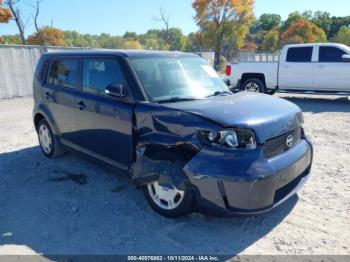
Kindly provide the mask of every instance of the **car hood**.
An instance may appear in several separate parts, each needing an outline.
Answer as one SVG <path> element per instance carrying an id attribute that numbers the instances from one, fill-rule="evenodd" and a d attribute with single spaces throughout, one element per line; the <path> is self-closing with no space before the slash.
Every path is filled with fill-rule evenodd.
<path id="1" fill-rule="evenodd" d="M 255 131 L 259 143 L 262 143 L 269 139 L 286 133 L 302 125 L 302 114 L 300 108 L 294 104 L 283 99 L 277 98 L 267 95 L 248 93 L 239 93 L 228 96 L 219 96 L 208 99 L 186 102 L 168 103 L 163 105 L 167 107 L 183 111 L 200 116 L 215 122 L 225 127 L 249 128 Z"/>

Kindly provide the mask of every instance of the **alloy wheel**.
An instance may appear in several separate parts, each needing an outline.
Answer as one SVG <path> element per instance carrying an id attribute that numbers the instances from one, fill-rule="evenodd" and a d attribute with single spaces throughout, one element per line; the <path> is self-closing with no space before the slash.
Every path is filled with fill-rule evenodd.
<path id="1" fill-rule="evenodd" d="M 245 91 L 249 92 L 253 92 L 258 93 L 260 92 L 260 88 L 259 85 L 253 82 L 248 83 L 245 87 Z"/>
<path id="2" fill-rule="evenodd" d="M 163 209 L 170 210 L 172 210 L 178 207 L 182 202 L 184 198 L 185 192 L 178 189 L 174 186 L 171 188 L 166 187 L 159 184 L 157 180 L 147 186 L 148 191 L 154 203 L 159 207 Z"/>
<path id="3" fill-rule="evenodd" d="M 50 154 L 52 150 L 52 139 L 50 131 L 45 125 L 41 125 L 39 129 L 39 138 L 40 144 L 42 148 L 46 154 Z"/>

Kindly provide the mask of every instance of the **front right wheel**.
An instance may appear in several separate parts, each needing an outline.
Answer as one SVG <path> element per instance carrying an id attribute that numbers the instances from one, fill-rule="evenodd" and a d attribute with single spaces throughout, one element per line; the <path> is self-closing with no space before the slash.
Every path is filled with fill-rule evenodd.
<path id="1" fill-rule="evenodd" d="M 192 212 L 194 207 L 194 198 L 193 193 L 188 186 L 185 186 L 185 189 L 181 190 L 177 188 L 173 185 L 168 186 L 162 185 L 157 181 L 156 181 L 144 186 L 144 193 L 147 200 L 151 207 L 158 213 L 163 216 L 173 218 L 183 216 Z"/>

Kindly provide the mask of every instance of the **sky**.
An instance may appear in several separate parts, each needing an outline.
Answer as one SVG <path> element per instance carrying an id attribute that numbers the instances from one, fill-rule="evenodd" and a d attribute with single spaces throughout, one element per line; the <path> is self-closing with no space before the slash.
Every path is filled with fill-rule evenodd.
<path id="1" fill-rule="evenodd" d="M 185 35 L 198 29 L 193 19 L 194 11 L 191 6 L 192 0 L 43 0 L 39 20 L 39 25 L 41 26 L 54 24 L 52 25 L 62 30 L 73 30 L 83 33 L 95 34 L 106 33 L 113 35 L 122 35 L 127 31 L 139 33 L 145 33 L 148 29 L 155 28 L 162 28 L 163 24 L 155 19 L 159 14 L 160 6 L 170 15 L 170 26 L 181 28 Z M 350 0 L 256 0 L 255 7 L 255 14 L 258 18 L 262 13 L 276 13 L 281 15 L 284 20 L 292 11 L 318 10 L 330 12 L 333 16 L 345 16 L 350 15 Z M 23 10 L 23 14 L 27 21 L 26 31 L 26 35 L 31 34 L 34 30 L 33 24 L 30 19 L 34 9 L 28 4 L 33 0 L 22 0 L 21 6 Z M 7 24 L 0 24 L 0 35 L 9 34 L 17 34 L 17 28 L 13 21 Z"/>

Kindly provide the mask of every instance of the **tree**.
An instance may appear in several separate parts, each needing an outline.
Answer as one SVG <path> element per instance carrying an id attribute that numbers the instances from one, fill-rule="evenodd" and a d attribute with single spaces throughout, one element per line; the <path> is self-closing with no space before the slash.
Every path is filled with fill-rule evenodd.
<path id="1" fill-rule="evenodd" d="M 35 14 L 33 16 L 34 25 L 39 37 L 42 38 L 39 26 L 38 21 L 40 10 L 40 3 L 44 0 L 35 0 L 35 4 L 31 5 L 34 9 L 35 10 Z M 41 38 L 41 42 L 43 42 L 46 40 L 42 39 Z"/>
<path id="2" fill-rule="evenodd" d="M 330 13 L 326 12 L 318 11 L 316 12 L 315 12 L 310 20 L 313 23 L 324 30 L 324 31 L 327 35 L 328 38 L 332 37 L 330 36 L 332 24 L 332 20 L 330 16 Z"/>
<path id="3" fill-rule="evenodd" d="M 34 45 L 53 46 L 67 46 L 67 43 L 65 42 L 64 33 L 58 29 L 49 27 L 44 27 L 38 30 L 40 31 L 36 33 L 35 34 L 28 37 L 28 44 Z"/>
<path id="4" fill-rule="evenodd" d="M 341 27 L 346 26 L 350 26 L 350 16 L 345 16 L 347 17 L 332 17 L 331 20 L 331 27 L 329 35 L 329 37 L 334 37 L 339 31 Z"/>
<path id="5" fill-rule="evenodd" d="M 338 33 L 335 37 L 331 39 L 333 41 L 331 42 L 341 43 L 350 46 L 350 28 L 346 26 L 342 26 L 344 27 L 341 27 Z"/>
<path id="6" fill-rule="evenodd" d="M 0 38 L 0 44 L 13 44 L 20 45 L 22 43 L 21 38 L 19 35 L 2 35 Z"/>
<path id="7" fill-rule="evenodd" d="M 169 50 L 176 51 L 181 51 L 185 49 L 186 40 L 180 28 L 170 28 L 167 32 L 163 30 L 162 29 L 158 35 L 160 38 L 164 39 L 165 43 L 167 43 L 168 47 Z"/>
<path id="8" fill-rule="evenodd" d="M 131 32 L 127 31 L 124 35 L 123 38 L 129 39 L 138 40 L 138 36 L 135 32 Z"/>
<path id="9" fill-rule="evenodd" d="M 39 32 L 40 28 L 38 22 L 38 20 L 40 12 L 40 3 L 44 0 L 35 0 L 35 4 L 31 5 L 35 11 L 35 14 L 33 14 L 33 18 L 34 24 L 36 31 L 37 32 Z"/>
<path id="10" fill-rule="evenodd" d="M 287 19 L 283 24 L 281 30 L 282 32 L 285 31 L 293 24 L 297 21 L 303 18 L 303 17 L 300 13 L 296 11 L 297 12 L 294 12 L 290 14 L 289 15 Z"/>
<path id="11" fill-rule="evenodd" d="M 328 39 L 324 31 L 320 28 L 306 19 L 302 18 L 292 23 L 286 31 L 282 33 L 281 37 L 282 41 L 286 44 L 294 44 L 309 43 L 324 42 Z"/>
<path id="12" fill-rule="evenodd" d="M 113 36 L 104 33 L 97 37 L 97 39 L 98 47 L 102 48 L 111 49 L 119 49 L 124 47 L 124 43 L 125 39 L 119 36 Z"/>
<path id="13" fill-rule="evenodd" d="M 258 46 L 254 43 L 252 42 L 248 42 L 244 44 L 240 49 L 241 51 L 250 52 L 255 52 L 258 48 Z"/>
<path id="14" fill-rule="evenodd" d="M 244 40 L 254 19 L 253 10 L 254 0 L 195 0 L 192 5 L 196 12 L 195 16 L 195 20 L 203 32 L 203 34 L 214 48 L 215 52 L 215 59 L 214 63 L 215 69 L 219 70 L 220 60 L 220 56 L 225 38 L 229 40 L 230 43 L 235 43 L 242 46 L 244 44 Z M 234 32 L 240 32 L 237 34 Z M 239 40 L 243 39 L 243 41 Z"/>
<path id="15" fill-rule="evenodd" d="M 9 9 L 4 8 L 3 5 L 3 0 L 0 0 L 0 23 L 5 23 L 9 22 L 9 21 L 12 17 L 12 15 Z"/>
<path id="16" fill-rule="evenodd" d="M 130 39 L 128 41 L 127 39 L 124 43 L 124 48 L 127 49 L 143 49 L 143 47 L 140 43 L 139 41 Z"/>
<path id="17" fill-rule="evenodd" d="M 5 5 L 7 5 L 12 14 L 14 20 L 15 20 L 17 27 L 19 31 L 19 34 L 21 38 L 22 42 L 22 44 L 26 44 L 25 33 L 25 26 L 23 22 L 20 9 L 17 6 L 17 4 L 21 2 L 21 0 L 5 0 Z"/>
<path id="18" fill-rule="evenodd" d="M 262 44 L 261 49 L 265 52 L 275 52 L 279 47 L 280 35 L 279 28 L 276 27 L 272 29 L 269 32 L 264 35 Z"/>
<path id="19" fill-rule="evenodd" d="M 163 7 L 160 7 L 159 12 L 159 17 L 155 17 L 154 20 L 162 22 L 164 24 L 166 32 L 165 37 L 165 41 L 168 45 L 168 39 L 170 27 L 170 14 L 166 13 Z"/>
<path id="20" fill-rule="evenodd" d="M 203 42 L 203 33 L 199 31 L 200 32 L 190 33 L 188 36 L 187 44 L 185 48 L 185 51 L 190 52 L 202 52 L 203 50 L 204 43 Z"/>
<path id="21" fill-rule="evenodd" d="M 146 34 L 139 35 L 139 37 L 141 45 L 143 45 L 145 49 L 154 50 L 169 50 L 169 46 L 161 36 L 160 38 L 160 30 L 148 30 L 146 33 Z"/>
<path id="22" fill-rule="evenodd" d="M 277 14 L 262 14 L 257 22 L 257 26 L 259 30 L 268 31 L 272 30 L 272 29 L 280 26 L 281 22 L 281 16 Z"/>

